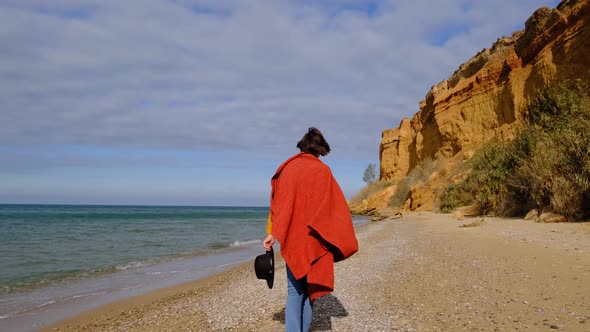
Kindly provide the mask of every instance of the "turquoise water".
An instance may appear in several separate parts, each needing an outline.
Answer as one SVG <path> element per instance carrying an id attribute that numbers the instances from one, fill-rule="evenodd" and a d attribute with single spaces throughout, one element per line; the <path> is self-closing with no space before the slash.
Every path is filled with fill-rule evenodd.
<path id="1" fill-rule="evenodd" d="M 139 268 L 180 258 L 211 254 L 226 248 L 257 244 L 264 238 L 268 208 L 260 207 L 170 207 L 148 206 L 83 206 L 61 205 L 0 205 L 0 295 L 26 291 L 42 287 L 65 283 L 107 273 Z"/>
<path id="2" fill-rule="evenodd" d="M 170 207 L 148 206 L 82 206 L 60 205 L 0 205 L 0 331 L 30 332 L 57 321 L 106 304 L 159 289 L 197 280 L 216 273 L 222 273 L 233 266 L 249 261 L 253 263 L 255 257 L 264 252 L 261 241 L 265 236 L 268 207 Z M 352 221 L 357 225 L 367 222 L 366 218 L 355 216 Z M 266 289 L 266 282 L 258 279 L 261 289 Z M 252 269 L 251 278 L 256 280 Z"/>

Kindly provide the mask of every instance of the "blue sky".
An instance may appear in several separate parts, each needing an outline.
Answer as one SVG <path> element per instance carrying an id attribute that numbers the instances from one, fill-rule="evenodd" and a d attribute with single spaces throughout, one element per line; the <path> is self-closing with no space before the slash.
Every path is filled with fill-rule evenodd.
<path id="1" fill-rule="evenodd" d="M 498 0 L 494 1 L 442 0 L 437 1 L 277 0 L 127 0 L 56 0 L 52 1 L 4 0 L 0 2 L 0 91 L 2 127 L 0 131 L 0 203 L 151 204 L 180 205 L 268 205 L 269 180 L 277 166 L 296 151 L 295 144 L 311 125 L 321 129 L 334 151 L 325 158 L 348 198 L 363 186 L 362 175 L 368 163 L 378 163 L 381 131 L 398 125 L 401 119 L 413 115 L 431 86 L 451 75 L 459 65 L 503 35 L 522 29 L 527 18 L 540 6 L 556 7 L 557 0 Z"/>

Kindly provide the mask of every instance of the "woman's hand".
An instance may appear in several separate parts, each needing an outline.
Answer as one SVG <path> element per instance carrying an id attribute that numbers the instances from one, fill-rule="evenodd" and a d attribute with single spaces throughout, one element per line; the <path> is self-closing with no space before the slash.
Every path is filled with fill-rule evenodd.
<path id="1" fill-rule="evenodd" d="M 275 238 L 271 235 L 269 235 L 264 239 L 263 244 L 264 248 L 268 251 L 270 251 L 271 248 L 275 241 Z"/>

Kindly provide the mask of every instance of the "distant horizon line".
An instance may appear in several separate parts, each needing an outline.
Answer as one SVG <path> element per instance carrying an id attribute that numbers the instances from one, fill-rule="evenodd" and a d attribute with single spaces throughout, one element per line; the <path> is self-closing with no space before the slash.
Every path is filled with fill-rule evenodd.
<path id="1" fill-rule="evenodd" d="M 241 205 L 178 205 L 156 204 L 104 204 L 82 203 L 4 203 L 0 202 L 0 206 L 16 205 L 45 206 L 108 206 L 131 207 L 217 207 L 240 208 L 270 208 L 270 206 Z"/>

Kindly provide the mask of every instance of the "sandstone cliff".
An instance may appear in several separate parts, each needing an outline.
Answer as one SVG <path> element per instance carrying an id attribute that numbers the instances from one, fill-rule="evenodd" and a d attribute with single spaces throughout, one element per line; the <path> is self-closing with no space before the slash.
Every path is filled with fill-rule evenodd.
<path id="1" fill-rule="evenodd" d="M 432 87 L 419 106 L 420 110 L 410 119 L 404 118 L 398 128 L 383 130 L 380 148 L 380 180 L 399 181 L 413 169 L 421 160 L 443 156 L 450 159 L 460 153 L 467 155 L 479 145 L 493 137 L 510 138 L 519 126 L 527 103 L 536 96 L 539 90 L 555 82 L 564 82 L 571 84 L 590 82 L 590 0 L 564 0 L 554 9 L 540 8 L 526 21 L 525 30 L 516 32 L 511 37 L 498 39 L 490 49 L 485 49 L 464 64 L 449 78 Z"/>

